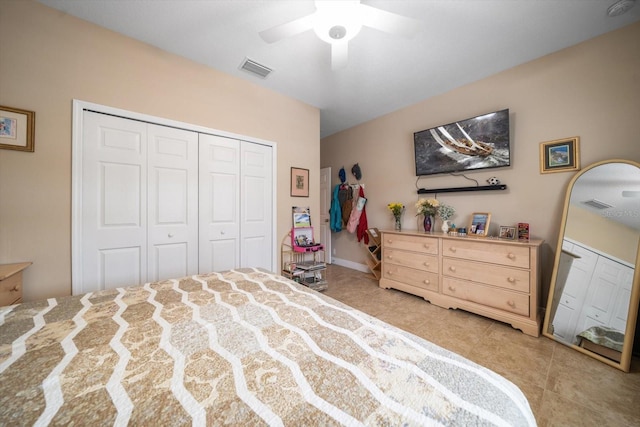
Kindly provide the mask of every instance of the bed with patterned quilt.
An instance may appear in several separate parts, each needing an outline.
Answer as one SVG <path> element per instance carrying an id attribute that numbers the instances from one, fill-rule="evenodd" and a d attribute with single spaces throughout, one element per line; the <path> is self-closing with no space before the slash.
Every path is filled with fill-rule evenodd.
<path id="1" fill-rule="evenodd" d="M 524 426 L 535 425 L 535 419 L 522 392 L 505 378 L 460 356 L 273 273 L 258 269 L 238 269 L 91 293 L 0 307 L 0 425 L 168 425 L 315 426 L 350 425 L 394 426 L 443 425 L 483 425 Z"/>

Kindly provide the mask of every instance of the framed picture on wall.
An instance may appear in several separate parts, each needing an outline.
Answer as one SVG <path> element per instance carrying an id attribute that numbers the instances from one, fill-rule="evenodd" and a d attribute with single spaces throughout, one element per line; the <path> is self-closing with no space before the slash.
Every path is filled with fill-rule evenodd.
<path id="1" fill-rule="evenodd" d="M 0 106 L 0 148 L 5 149 L 30 152 L 34 151 L 35 112 L 4 106 Z"/>
<path id="2" fill-rule="evenodd" d="M 309 197 L 309 169 L 304 169 L 295 167 L 291 167 L 291 197 Z"/>
<path id="3" fill-rule="evenodd" d="M 580 169 L 579 156 L 579 137 L 567 138 L 540 143 L 540 173 L 546 173 L 575 171 Z"/>

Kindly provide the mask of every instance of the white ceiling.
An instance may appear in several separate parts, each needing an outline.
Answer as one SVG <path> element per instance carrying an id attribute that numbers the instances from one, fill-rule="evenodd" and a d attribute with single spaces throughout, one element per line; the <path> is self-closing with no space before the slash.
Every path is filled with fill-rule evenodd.
<path id="1" fill-rule="evenodd" d="M 463 85 L 640 20 L 640 5 L 623 15 L 609 18 L 605 12 L 614 0 L 362 0 L 364 4 L 418 20 L 421 28 L 415 37 L 407 39 L 365 27 L 349 44 L 349 60 L 346 68 L 331 71 L 330 46 L 309 31 L 268 45 L 257 33 L 263 30 L 301 17 L 316 11 L 313 0 L 40 0 L 44 4 L 168 51 L 318 107 L 321 112 L 321 138 Z M 265 80 L 238 68 L 246 57 L 275 70 Z"/>
<path id="2" fill-rule="evenodd" d="M 627 163 L 608 163 L 588 170 L 579 177 L 573 187 L 571 193 L 570 203 L 596 214 L 640 231 L 640 169 Z M 592 199 L 609 204 L 611 208 L 595 209 L 583 203 Z M 628 198 L 622 193 L 627 191 Z"/>

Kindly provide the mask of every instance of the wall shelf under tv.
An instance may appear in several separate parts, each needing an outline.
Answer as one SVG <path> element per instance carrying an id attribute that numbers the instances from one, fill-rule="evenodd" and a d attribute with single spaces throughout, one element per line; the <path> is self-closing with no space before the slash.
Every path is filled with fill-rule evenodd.
<path id="1" fill-rule="evenodd" d="M 477 186 L 462 187 L 450 188 L 428 189 L 422 188 L 417 190 L 417 194 L 432 194 L 441 193 L 458 192 L 481 191 L 486 191 L 507 190 L 507 184 L 497 184 L 499 185 Z"/>

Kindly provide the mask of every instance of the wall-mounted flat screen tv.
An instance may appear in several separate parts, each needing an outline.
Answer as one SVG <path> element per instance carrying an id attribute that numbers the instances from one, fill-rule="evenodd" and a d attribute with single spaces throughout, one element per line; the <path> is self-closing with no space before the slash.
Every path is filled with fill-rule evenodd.
<path id="1" fill-rule="evenodd" d="M 473 171 L 490 168 L 510 166 L 510 150 L 509 109 L 502 110 L 439 126 L 414 133 L 414 141 L 416 176 Z"/>

